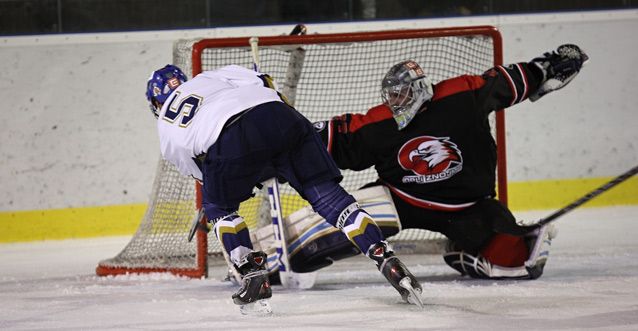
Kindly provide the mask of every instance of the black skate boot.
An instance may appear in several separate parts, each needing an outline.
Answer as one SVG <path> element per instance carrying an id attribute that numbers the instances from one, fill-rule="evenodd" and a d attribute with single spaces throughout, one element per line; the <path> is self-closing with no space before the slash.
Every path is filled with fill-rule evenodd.
<path id="1" fill-rule="evenodd" d="M 240 265 L 235 267 L 242 276 L 241 287 L 232 297 L 234 303 L 240 306 L 240 311 L 244 314 L 260 313 L 269 315 L 272 311 L 269 303 L 267 299 L 272 296 L 272 292 L 269 281 L 267 271 L 265 267 L 267 256 L 264 252 L 252 252 L 246 255 L 242 260 Z"/>
<path id="2" fill-rule="evenodd" d="M 368 251 L 368 257 L 375 261 L 378 268 L 385 277 L 390 283 L 401 295 L 405 302 L 416 305 L 423 309 L 423 303 L 421 298 L 422 288 L 416 279 L 388 246 L 387 243 L 383 241 L 372 246 Z"/>

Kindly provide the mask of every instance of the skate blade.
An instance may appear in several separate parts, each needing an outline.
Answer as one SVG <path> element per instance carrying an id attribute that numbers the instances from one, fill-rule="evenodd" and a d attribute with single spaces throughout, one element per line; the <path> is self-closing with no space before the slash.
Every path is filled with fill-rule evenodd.
<path id="1" fill-rule="evenodd" d="M 407 299 L 408 303 L 415 305 L 421 309 L 425 308 L 421 297 L 421 291 L 417 289 L 416 289 L 412 286 L 411 281 L 409 277 L 404 277 L 399 283 L 400 286 L 405 289 L 409 292 Z"/>
<path id="2" fill-rule="evenodd" d="M 268 299 L 262 299 L 248 304 L 240 305 L 240 310 L 241 314 L 246 315 L 259 315 L 257 316 L 272 315 L 272 309 Z"/>

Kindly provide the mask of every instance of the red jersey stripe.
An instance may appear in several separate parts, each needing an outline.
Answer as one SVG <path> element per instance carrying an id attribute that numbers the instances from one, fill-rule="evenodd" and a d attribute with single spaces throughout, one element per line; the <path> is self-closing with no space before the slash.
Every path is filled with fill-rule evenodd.
<path id="1" fill-rule="evenodd" d="M 348 132 L 354 132 L 358 130 L 366 125 L 378 122 L 392 118 L 392 111 L 387 106 L 382 104 L 374 107 L 368 110 L 367 114 L 352 114 L 351 120 L 348 127 Z"/>
<path id="2" fill-rule="evenodd" d="M 527 75 L 525 71 L 520 64 L 516 64 L 517 69 L 518 69 L 520 74 L 523 79 L 523 92 L 521 97 L 519 101 L 518 99 L 518 102 L 522 102 L 527 96 L 528 92 L 528 88 L 529 84 Z"/>
<path id="3" fill-rule="evenodd" d="M 510 104 L 510 106 L 515 104 L 518 98 L 517 90 L 514 82 L 512 78 L 507 71 L 501 66 L 497 66 L 498 70 L 504 75 L 508 82 L 512 92 L 513 96 L 513 98 Z"/>
<path id="4" fill-rule="evenodd" d="M 476 76 L 464 75 L 458 77 L 440 82 L 435 85 L 433 98 L 432 99 L 433 101 L 444 98 L 451 95 L 466 91 L 477 90 L 485 84 L 485 80 L 480 76 Z"/>
<path id="5" fill-rule="evenodd" d="M 448 204 L 430 201 L 414 197 L 386 183 L 389 189 L 403 200 L 412 205 L 418 207 L 431 210 L 448 211 L 457 211 L 462 210 L 471 206 L 477 202 L 473 202 L 458 204 Z"/>

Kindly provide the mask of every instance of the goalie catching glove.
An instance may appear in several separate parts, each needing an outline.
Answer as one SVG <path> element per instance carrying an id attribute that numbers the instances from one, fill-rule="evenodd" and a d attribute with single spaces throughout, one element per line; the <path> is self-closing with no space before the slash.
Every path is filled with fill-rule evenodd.
<path id="1" fill-rule="evenodd" d="M 572 81 L 580 71 L 582 67 L 589 59 L 588 55 L 577 46 L 572 44 L 565 44 L 558 47 L 556 51 L 545 53 L 542 57 L 534 58 L 531 62 L 537 65 L 543 72 L 543 82 L 537 91 L 531 94 L 529 99 L 533 102 L 539 99 L 543 96 L 551 92 L 562 88 Z"/>

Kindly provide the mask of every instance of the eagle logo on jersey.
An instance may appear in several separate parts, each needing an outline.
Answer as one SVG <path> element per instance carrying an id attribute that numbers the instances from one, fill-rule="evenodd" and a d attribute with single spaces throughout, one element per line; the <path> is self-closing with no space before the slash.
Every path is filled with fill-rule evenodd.
<path id="1" fill-rule="evenodd" d="M 463 163 L 461 153 L 456 144 L 450 141 L 448 137 L 421 136 L 412 139 L 405 143 L 400 149 L 398 153 L 398 162 L 404 170 L 413 172 L 415 176 L 404 176 L 402 180 L 405 183 L 417 183 L 421 184 L 425 183 L 436 182 L 448 179 L 462 170 Z"/>

